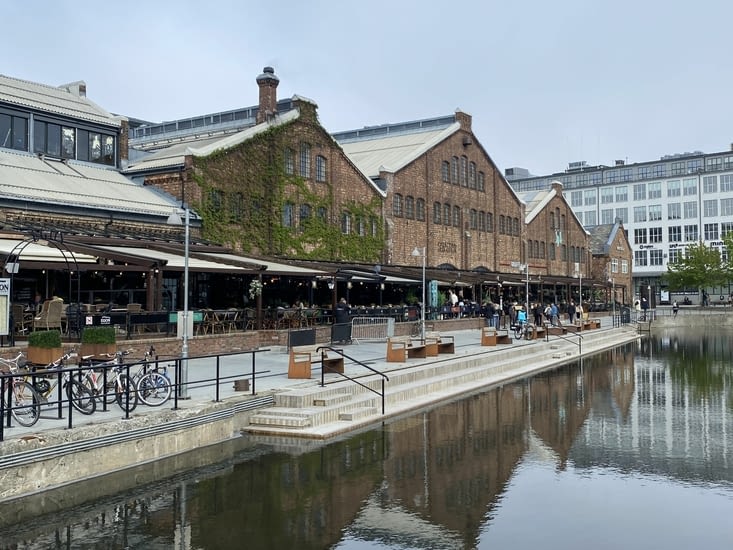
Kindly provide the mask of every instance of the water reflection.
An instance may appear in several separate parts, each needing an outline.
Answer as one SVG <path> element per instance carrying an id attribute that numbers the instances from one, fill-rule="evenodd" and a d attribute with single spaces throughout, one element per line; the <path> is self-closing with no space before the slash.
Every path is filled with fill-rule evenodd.
<path id="1" fill-rule="evenodd" d="M 599 533 L 590 539 L 596 548 L 616 548 L 632 534 L 643 547 L 663 539 L 668 548 L 686 548 L 674 531 L 689 526 L 668 524 L 663 537 L 651 530 L 656 527 L 653 511 L 643 524 L 625 516 L 626 529 L 605 531 L 607 521 L 646 499 L 684 507 L 694 499 L 700 523 L 709 514 L 733 513 L 733 502 L 727 458 L 727 435 L 733 431 L 729 410 L 731 353 L 725 334 L 699 335 L 664 333 L 537 376 L 456 401 L 322 447 L 304 447 L 261 440 L 239 439 L 216 451 L 227 458 L 211 466 L 54 515 L 0 529 L 0 548 L 55 548 L 83 546 L 87 548 L 194 548 L 217 549 L 254 548 L 452 548 L 513 547 L 574 548 L 582 539 L 577 520 Z M 709 548 L 733 535 L 725 525 L 706 526 Z M 691 485 L 700 488 L 690 496 Z"/>

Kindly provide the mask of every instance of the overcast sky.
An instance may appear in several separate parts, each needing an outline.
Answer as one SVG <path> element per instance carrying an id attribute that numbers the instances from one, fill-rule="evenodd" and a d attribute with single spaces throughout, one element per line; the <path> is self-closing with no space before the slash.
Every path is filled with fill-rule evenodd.
<path id="1" fill-rule="evenodd" d="M 109 111 L 157 122 L 256 105 L 259 97 L 255 79 L 265 65 L 273 66 L 280 80 L 278 99 L 300 94 L 317 102 L 321 122 L 329 132 L 447 115 L 459 109 L 472 115 L 474 133 L 501 170 L 519 165 L 538 175 L 561 171 L 572 161 L 610 165 L 616 158 L 636 163 L 687 151 L 717 152 L 729 149 L 733 140 L 730 51 L 733 4 L 730 0 L 700 0 L 694 3 L 653 0 L 465 0 L 459 3 L 433 0 L 321 0 L 311 1 L 197 0 L 57 1 L 21 0 L 2 3 L 3 52 L 0 73 L 53 86 L 84 79 L 88 97 Z"/>

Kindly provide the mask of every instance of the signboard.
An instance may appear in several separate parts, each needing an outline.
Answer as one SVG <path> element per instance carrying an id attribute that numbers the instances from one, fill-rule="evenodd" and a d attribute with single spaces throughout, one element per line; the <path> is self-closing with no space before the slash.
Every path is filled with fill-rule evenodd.
<path id="1" fill-rule="evenodd" d="M 6 278 L 0 278 L 0 335 L 5 336 L 10 334 L 10 330 L 11 328 L 10 323 L 10 279 Z"/>

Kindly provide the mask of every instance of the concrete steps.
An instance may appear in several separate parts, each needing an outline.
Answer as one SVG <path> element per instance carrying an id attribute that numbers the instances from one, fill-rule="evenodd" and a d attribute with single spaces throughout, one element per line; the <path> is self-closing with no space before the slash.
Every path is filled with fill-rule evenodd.
<path id="1" fill-rule="evenodd" d="M 385 415 L 392 415 L 495 384 L 513 378 L 520 378 L 570 360 L 579 354 L 578 339 L 572 336 L 564 339 L 550 337 L 550 342 L 536 341 L 495 348 L 482 348 L 480 352 L 459 354 L 408 361 L 385 373 L 390 379 L 385 384 Z M 253 415 L 244 431 L 253 434 L 279 434 L 300 437 L 322 438 L 352 430 L 357 425 L 367 425 L 382 419 L 381 396 L 347 380 L 340 379 L 323 387 L 319 386 L 300 388 L 275 395 L 275 406 Z M 638 336 L 635 330 L 616 329 L 585 331 L 581 342 L 583 356 L 620 344 L 620 339 L 627 341 Z M 358 376 L 359 382 L 377 392 L 381 392 L 382 380 L 377 374 Z"/>

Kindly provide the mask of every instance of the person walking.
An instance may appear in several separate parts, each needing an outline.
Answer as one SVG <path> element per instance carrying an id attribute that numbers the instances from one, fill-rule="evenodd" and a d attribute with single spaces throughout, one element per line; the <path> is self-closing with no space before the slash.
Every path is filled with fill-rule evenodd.
<path id="1" fill-rule="evenodd" d="M 676 317 L 678 313 L 679 308 L 678 304 L 676 300 L 674 300 L 672 305 L 673 317 Z"/>
<path id="2" fill-rule="evenodd" d="M 646 297 L 642 297 L 641 300 L 642 320 L 642 321 L 646 321 L 648 308 L 649 308 L 649 305 L 647 300 Z"/>
<path id="3" fill-rule="evenodd" d="M 570 324 L 574 324 L 575 322 L 576 307 L 574 301 L 571 300 L 567 308 L 567 313 L 568 321 Z"/>
<path id="4" fill-rule="evenodd" d="M 550 307 L 551 307 L 551 324 L 554 326 L 561 326 L 561 324 L 559 314 L 559 309 L 556 303 L 553 302 Z"/>

